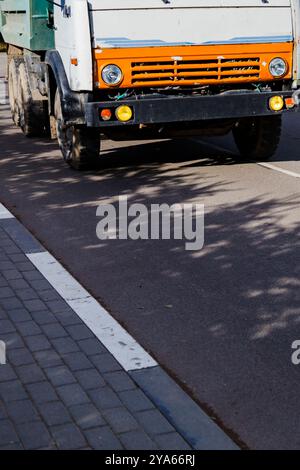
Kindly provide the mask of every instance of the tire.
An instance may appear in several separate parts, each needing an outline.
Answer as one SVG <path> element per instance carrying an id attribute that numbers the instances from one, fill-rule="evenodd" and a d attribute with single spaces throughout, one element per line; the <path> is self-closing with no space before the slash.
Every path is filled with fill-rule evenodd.
<path id="1" fill-rule="evenodd" d="M 16 59 L 12 58 L 9 63 L 8 74 L 8 86 L 9 100 L 12 118 L 16 126 L 20 126 L 20 112 L 18 102 L 18 63 Z"/>
<path id="2" fill-rule="evenodd" d="M 48 104 L 47 100 L 33 100 L 32 92 L 31 92 L 28 74 L 24 62 L 19 65 L 18 76 L 18 104 L 20 116 L 20 120 L 19 124 L 24 134 L 28 137 L 39 137 L 49 135 L 49 127 L 50 129 L 48 110 Z"/>
<path id="3" fill-rule="evenodd" d="M 100 159 L 100 130 L 83 126 L 74 126 L 66 127 L 64 124 L 62 112 L 60 96 L 58 90 L 57 90 L 55 98 L 55 108 L 56 130 L 58 142 L 61 152 L 65 161 L 74 169 L 81 171 L 98 168 Z"/>
<path id="4" fill-rule="evenodd" d="M 269 160 L 275 153 L 278 147 L 280 140 L 282 124 L 282 118 L 280 114 L 275 116 L 267 116 L 241 119 L 236 125 L 233 130 L 234 139 L 242 158 L 251 160 L 262 161 Z"/>

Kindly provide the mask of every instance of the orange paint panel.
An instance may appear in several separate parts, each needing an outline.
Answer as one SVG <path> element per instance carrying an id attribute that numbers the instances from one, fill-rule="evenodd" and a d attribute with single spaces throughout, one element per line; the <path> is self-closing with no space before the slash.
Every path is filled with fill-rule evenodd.
<path id="1" fill-rule="evenodd" d="M 273 58 L 280 56 L 287 62 L 288 69 L 285 79 L 290 79 L 292 75 L 292 65 L 293 43 L 275 43 L 271 44 L 217 45 L 135 48 L 94 49 L 95 82 L 99 88 L 111 88 L 103 82 L 101 74 L 104 67 L 109 64 L 117 64 L 123 72 L 123 82 L 116 88 L 175 86 L 184 86 L 234 83 L 263 82 L 274 80 L 269 71 L 268 65 Z"/>

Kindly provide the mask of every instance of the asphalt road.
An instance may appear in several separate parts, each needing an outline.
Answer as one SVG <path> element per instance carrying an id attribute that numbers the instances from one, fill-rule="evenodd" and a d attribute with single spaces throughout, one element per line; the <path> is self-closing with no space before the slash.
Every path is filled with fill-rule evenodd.
<path id="1" fill-rule="evenodd" d="M 300 368 L 291 364 L 291 343 L 300 337 L 300 267 L 299 236 L 300 220 L 299 201 L 300 153 L 299 142 L 300 116 L 291 116 L 285 120 L 282 142 L 273 163 L 279 169 L 289 170 L 295 174 L 286 174 L 251 163 L 237 164 L 234 159 L 235 148 L 230 138 L 211 139 L 207 142 L 179 141 L 118 143 L 109 141 L 103 143 L 103 161 L 99 171 L 82 174 L 72 171 L 62 162 L 55 142 L 24 138 L 11 122 L 8 107 L 1 105 L 0 110 L 0 170 L 1 174 L 0 199 L 129 331 L 223 426 L 252 449 L 300 449 Z M 96 209 L 99 203 L 117 201 L 118 195 L 129 195 L 132 202 L 168 204 L 190 202 L 204 203 L 206 208 L 205 247 L 201 252 L 187 252 L 182 241 L 99 241 L 96 236 Z"/>

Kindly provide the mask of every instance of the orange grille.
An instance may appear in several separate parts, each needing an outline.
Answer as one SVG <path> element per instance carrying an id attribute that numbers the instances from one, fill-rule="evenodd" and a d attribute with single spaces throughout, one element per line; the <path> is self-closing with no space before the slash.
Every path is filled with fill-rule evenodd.
<path id="1" fill-rule="evenodd" d="M 150 81 L 152 85 L 191 85 L 208 83 L 216 83 L 229 80 L 239 82 L 251 81 L 260 78 L 261 64 L 260 57 L 252 57 L 248 58 L 221 58 L 213 60 L 185 60 L 163 61 L 131 62 L 131 84 L 137 86 L 147 85 Z"/>
<path id="2" fill-rule="evenodd" d="M 194 86 L 200 85 L 266 82 L 274 79 L 270 73 L 268 65 L 273 58 L 282 57 L 286 62 L 289 70 L 283 79 L 291 79 L 293 69 L 293 43 L 275 43 L 265 44 L 254 44 L 212 45 L 161 47 L 94 49 L 95 65 L 95 83 L 98 88 L 111 88 L 103 82 L 101 74 L 103 67 L 109 64 L 117 64 L 123 72 L 123 80 L 117 88 L 161 87 Z"/>

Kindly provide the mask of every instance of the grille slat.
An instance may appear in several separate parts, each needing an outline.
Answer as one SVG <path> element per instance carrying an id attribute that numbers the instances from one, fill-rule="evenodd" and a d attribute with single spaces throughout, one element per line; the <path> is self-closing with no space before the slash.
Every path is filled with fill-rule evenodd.
<path id="1" fill-rule="evenodd" d="M 243 57 L 239 58 L 235 57 L 221 57 L 217 59 L 190 60 L 159 61 L 135 62 L 131 62 L 131 79 L 132 85 L 137 85 L 142 86 L 143 84 L 162 85 L 187 85 L 212 83 L 213 84 L 224 81 L 250 81 L 260 77 L 261 69 L 261 61 L 259 57 Z"/>

